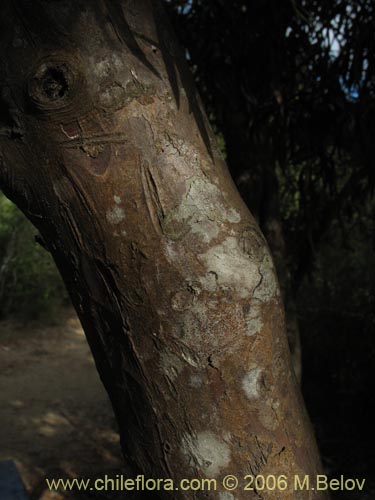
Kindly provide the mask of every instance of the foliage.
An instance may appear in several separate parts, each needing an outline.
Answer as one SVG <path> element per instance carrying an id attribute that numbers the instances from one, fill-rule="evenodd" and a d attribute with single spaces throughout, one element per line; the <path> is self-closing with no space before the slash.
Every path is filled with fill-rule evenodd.
<path id="1" fill-rule="evenodd" d="M 304 396 L 316 429 L 326 469 L 336 477 L 344 472 L 366 478 L 368 496 L 362 497 L 350 491 L 350 499 L 372 498 L 375 490 L 373 451 L 368 439 L 373 427 L 374 379 L 373 375 L 375 311 L 375 260 L 373 247 L 375 120 L 375 3 L 371 0 L 185 0 L 166 0 L 179 37 L 186 48 L 199 90 L 211 118 L 225 141 L 227 161 L 241 193 L 261 224 L 270 214 L 265 211 L 269 197 L 281 216 L 287 252 L 284 257 L 292 277 L 292 290 L 297 303 L 303 353 L 302 374 Z M 275 179 L 269 184 L 270 171 Z"/>
<path id="2" fill-rule="evenodd" d="M 337 309 L 348 310 L 341 290 L 345 289 L 341 276 L 349 287 L 349 278 L 356 279 L 355 272 L 367 277 L 367 253 L 362 251 L 354 258 L 348 248 L 370 248 L 371 239 L 365 229 L 369 223 L 368 208 L 373 189 L 373 159 L 375 155 L 375 40 L 373 36 L 375 17 L 375 4 L 367 0 L 355 2 L 340 0 L 329 2 L 322 0 L 236 0 L 229 2 L 222 0 L 169 0 L 167 5 L 177 28 L 178 35 L 188 50 L 189 60 L 211 120 L 223 137 L 230 169 L 246 201 L 268 237 L 264 224 L 267 218 L 281 217 L 286 247 L 283 257 L 292 278 L 291 291 L 295 295 L 303 284 L 302 296 L 306 295 L 306 277 L 317 301 L 316 310 L 328 302 L 325 291 L 317 285 L 331 276 L 331 300 L 335 301 Z M 367 298 L 371 288 L 368 280 L 360 279 L 358 288 Z M 343 268 L 341 273 L 332 274 L 335 258 L 340 260 Z M 366 314 L 366 301 L 357 299 L 358 310 Z M 270 171 L 276 179 L 269 183 Z M 342 247 L 339 232 L 346 245 Z M 303 307 L 311 305 L 302 299 Z"/>
<path id="3" fill-rule="evenodd" d="M 375 255 L 371 244 L 373 237 L 373 223 L 374 203 L 369 203 L 356 211 L 355 215 L 345 220 L 334 220 L 322 241 L 311 275 L 305 277 L 298 294 L 300 306 L 300 315 L 308 318 L 328 316 L 341 317 L 345 321 L 362 322 L 364 334 L 372 341 L 372 332 L 375 326 L 374 288 L 375 284 Z"/>
<path id="4" fill-rule="evenodd" d="M 253 212 L 261 211 L 267 193 L 263 193 L 265 172 L 271 167 L 277 171 L 281 186 L 280 199 L 288 250 L 291 257 L 294 288 L 297 289 L 314 262 L 316 251 L 332 220 L 348 215 L 354 207 L 370 196 L 374 182 L 373 159 L 375 155 L 375 40 L 375 3 L 369 0 L 338 0 L 331 2 L 324 0 L 197 0 L 169 0 L 167 5 L 177 27 L 178 36 L 186 46 L 199 90 L 207 107 L 226 143 L 229 166 L 236 180 L 247 170 L 258 180 L 249 188 L 253 192 L 247 198 Z"/>
<path id="5" fill-rule="evenodd" d="M 64 286 L 51 257 L 35 240 L 35 230 L 16 207 L 0 193 L 0 317 L 15 315 L 20 319 L 30 319 L 43 318 L 53 320 L 62 304 L 67 303 L 67 295 Z"/>
<path id="6" fill-rule="evenodd" d="M 375 490 L 374 467 L 374 458 L 368 438 L 373 425 L 375 403 L 374 399 L 375 389 L 373 373 L 373 362 L 375 355 L 373 335 L 375 327 L 375 256 L 372 244 L 374 231 L 373 222 L 374 205 L 370 203 L 358 209 L 352 218 L 333 221 L 320 246 L 312 273 L 304 278 L 298 294 L 298 302 L 303 350 L 303 391 L 309 412 L 314 421 L 325 466 L 334 478 L 345 472 L 367 478 L 367 497 L 359 493 L 348 496 L 348 500 L 373 498 Z M 349 457 L 346 452 L 348 445 L 350 449 Z"/>

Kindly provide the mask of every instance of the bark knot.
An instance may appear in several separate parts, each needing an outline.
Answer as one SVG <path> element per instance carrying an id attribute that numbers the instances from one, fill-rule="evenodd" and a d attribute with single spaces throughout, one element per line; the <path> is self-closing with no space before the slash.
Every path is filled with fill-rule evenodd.
<path id="1" fill-rule="evenodd" d="M 57 110 L 64 110 L 70 106 L 77 96 L 77 82 L 79 79 L 75 69 L 73 69 L 73 65 L 63 59 L 53 57 L 40 62 L 29 79 L 27 89 L 27 93 L 33 105 L 37 110 L 47 112 Z"/>

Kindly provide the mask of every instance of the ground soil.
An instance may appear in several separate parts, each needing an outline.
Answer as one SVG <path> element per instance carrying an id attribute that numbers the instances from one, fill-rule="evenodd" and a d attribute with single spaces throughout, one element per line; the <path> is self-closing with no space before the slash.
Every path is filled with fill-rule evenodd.
<path id="1" fill-rule="evenodd" d="M 115 497 L 107 493 L 50 492 L 44 478 L 75 477 L 98 477 L 108 474 L 113 476 L 123 472 L 119 440 L 113 415 L 108 399 L 100 381 L 87 343 L 78 320 L 73 312 L 68 311 L 58 325 L 42 326 L 38 324 L 18 324 L 13 321 L 0 322 L 0 461 L 8 459 L 14 460 L 21 475 L 31 500 L 102 499 Z"/>
<path id="2" fill-rule="evenodd" d="M 50 492 L 46 484 L 45 478 L 101 478 L 106 474 L 110 477 L 127 473 L 123 466 L 115 420 L 108 399 L 97 374 L 91 354 L 79 323 L 73 311 L 69 310 L 56 320 L 55 325 L 18 323 L 11 320 L 0 322 L 0 460 L 14 459 L 31 500 L 145 500 L 145 493 L 135 497 L 129 492 Z M 304 383 L 303 387 L 308 408 L 316 430 L 326 472 L 332 477 L 366 478 L 366 491 L 333 492 L 332 497 L 342 500 L 371 500 L 375 498 L 373 430 L 374 415 L 373 356 L 368 369 L 348 370 L 347 366 L 341 366 L 347 357 L 341 355 L 334 358 L 332 349 L 321 341 L 328 336 L 318 335 L 319 342 L 312 346 L 313 332 L 307 331 L 305 336 Z M 348 392 L 356 375 L 362 374 L 361 382 L 354 385 L 355 391 Z M 341 385 L 337 384 L 337 373 L 348 374 Z M 337 339 L 334 346 L 335 350 L 342 341 Z M 361 354 L 357 357 L 363 362 L 366 356 Z M 357 342 L 355 335 L 345 336 Z M 355 347 L 351 346 L 348 352 L 352 353 Z"/>

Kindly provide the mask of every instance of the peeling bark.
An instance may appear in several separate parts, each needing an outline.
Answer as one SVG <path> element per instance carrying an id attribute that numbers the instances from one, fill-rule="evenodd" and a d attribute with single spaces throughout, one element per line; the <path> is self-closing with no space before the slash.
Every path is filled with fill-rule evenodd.
<path id="1" fill-rule="evenodd" d="M 141 471 L 148 477 L 188 478 L 254 474 L 316 475 L 320 470 L 318 452 L 291 365 L 286 341 L 283 309 L 272 260 L 263 236 L 239 195 L 220 155 L 183 60 L 157 2 L 147 0 L 127 1 L 8 1 L 4 1 L 1 17 L 1 40 L 2 109 L 6 110 L 0 133 L 0 186 L 38 228 L 63 277 L 85 331 L 102 380 L 111 399 L 119 425 L 124 456 L 135 472 Z M 164 496 L 175 500 L 199 498 L 275 498 L 275 492 L 238 491 L 232 493 L 175 491 Z M 325 498 L 325 493 L 313 491 L 293 492 L 291 487 L 277 494 L 278 500 Z"/>

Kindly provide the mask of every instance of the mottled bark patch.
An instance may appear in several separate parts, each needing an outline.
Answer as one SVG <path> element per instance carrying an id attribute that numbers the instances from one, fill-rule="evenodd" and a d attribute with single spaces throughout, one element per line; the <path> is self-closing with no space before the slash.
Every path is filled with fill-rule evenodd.
<path id="1" fill-rule="evenodd" d="M 219 492 L 219 500 L 236 500 L 232 493 L 225 491 L 227 492 Z"/>
<path id="2" fill-rule="evenodd" d="M 246 395 L 250 400 L 260 398 L 259 381 L 262 371 L 261 367 L 256 367 L 249 371 L 244 377 L 242 381 L 242 387 Z"/>
<path id="3" fill-rule="evenodd" d="M 260 307 L 256 303 L 250 302 L 242 306 L 243 314 L 246 326 L 246 332 L 245 330 L 246 335 L 251 336 L 258 334 L 261 330 L 263 326 L 262 312 Z"/>
<path id="4" fill-rule="evenodd" d="M 208 477 L 216 477 L 222 469 L 226 468 L 230 463 L 231 457 L 230 448 L 228 444 L 218 437 L 213 432 L 207 431 L 197 433 L 197 437 L 187 436 L 185 437 L 182 444 L 181 451 L 190 466 L 198 468 Z"/>
<path id="5" fill-rule="evenodd" d="M 266 302 L 277 297 L 279 297 L 280 293 L 278 284 L 273 263 L 271 256 L 267 253 L 265 253 L 259 268 L 259 272 L 262 278 L 261 281 L 254 291 L 254 297 L 262 302 Z"/>
<path id="6" fill-rule="evenodd" d="M 241 218 L 239 213 L 235 209 L 226 207 L 224 201 L 222 194 L 216 185 L 204 178 L 196 176 L 186 181 L 186 193 L 181 203 L 167 214 L 163 222 L 163 230 L 165 235 L 172 239 L 177 240 L 190 232 L 197 235 L 200 240 L 207 243 L 218 237 L 222 224 L 226 222 L 235 224 L 240 222 Z"/>
<path id="7" fill-rule="evenodd" d="M 231 290 L 237 293 L 240 298 L 250 298 L 260 281 L 261 277 L 256 263 L 252 262 L 239 246 L 238 240 L 234 237 L 228 237 L 221 243 L 210 248 L 206 253 L 199 256 L 200 259 L 204 264 L 207 270 L 206 276 L 201 278 L 201 282 L 204 288 L 210 291 L 219 290 Z M 212 278 L 213 272 L 216 279 L 216 284 Z"/>
<path id="8" fill-rule="evenodd" d="M 123 208 L 121 207 L 116 203 L 116 205 L 106 212 L 106 216 L 107 220 L 110 224 L 116 225 L 118 224 L 125 219 L 125 213 Z"/>

